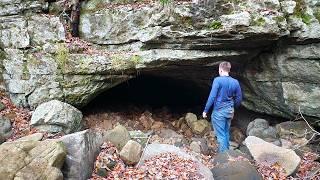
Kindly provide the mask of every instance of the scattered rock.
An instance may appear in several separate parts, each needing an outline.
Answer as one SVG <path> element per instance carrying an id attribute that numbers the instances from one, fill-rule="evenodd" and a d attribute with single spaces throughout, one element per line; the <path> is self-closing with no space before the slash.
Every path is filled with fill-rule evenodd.
<path id="1" fill-rule="evenodd" d="M 201 147 L 199 142 L 193 141 L 190 145 L 190 149 L 194 152 L 199 153 L 201 153 Z"/>
<path id="2" fill-rule="evenodd" d="M 25 141 L 7 142 L 0 145 L 0 164 L 3 166 L 0 166 L 0 179 L 25 179 L 32 180 L 42 179 L 63 180 L 63 175 L 60 169 L 64 162 L 66 154 L 66 149 L 63 143 L 55 140 L 47 140 L 45 141 Z"/>
<path id="3" fill-rule="evenodd" d="M 17 141 L 40 141 L 43 137 L 43 133 L 35 133 L 24 137 L 22 137 L 16 140 Z"/>
<path id="4" fill-rule="evenodd" d="M 182 139 L 183 137 L 183 135 L 178 134 L 178 133 L 171 129 L 162 129 L 160 130 L 158 135 L 163 138 L 178 138 Z"/>
<path id="5" fill-rule="evenodd" d="M 139 143 L 132 140 L 129 140 L 125 146 L 122 149 L 120 153 L 120 157 L 126 164 L 130 165 L 134 165 L 138 163 L 140 159 L 142 152 L 142 147 Z"/>
<path id="6" fill-rule="evenodd" d="M 236 143 L 240 144 L 245 140 L 245 136 L 242 131 L 242 130 L 236 127 L 231 127 L 231 139 L 230 137 L 231 141 L 237 142 Z"/>
<path id="7" fill-rule="evenodd" d="M 271 165 L 277 162 L 278 163 L 286 170 L 286 175 L 290 175 L 294 173 L 299 165 L 301 160 L 299 156 L 292 150 L 280 147 L 277 146 L 271 143 L 265 141 L 257 137 L 253 136 L 248 136 L 245 140 L 245 144 L 248 148 L 251 154 L 255 160 L 259 163 L 266 162 L 271 164 L 269 165 Z"/>
<path id="8" fill-rule="evenodd" d="M 104 136 L 104 132 L 90 129 L 79 132 L 63 136 L 59 139 L 65 144 L 67 150 L 67 154 L 65 162 L 62 170 L 64 177 L 64 179 L 69 180 L 86 180 L 91 176 L 96 158 L 100 150 L 100 146 L 105 140 Z"/>
<path id="9" fill-rule="evenodd" d="M 0 111 L 4 110 L 6 107 L 1 101 L 0 104 Z"/>
<path id="10" fill-rule="evenodd" d="M 280 139 L 281 143 L 281 147 L 288 149 L 292 148 L 292 143 L 289 141 L 285 139 Z"/>
<path id="11" fill-rule="evenodd" d="M 37 129 L 43 132 L 49 132 L 54 133 L 59 132 L 63 132 L 67 134 L 73 132 L 79 131 L 81 129 L 82 125 L 82 115 L 81 111 L 80 111 L 74 107 L 66 103 L 56 100 L 52 100 L 50 101 L 42 104 L 37 107 L 32 116 L 30 124 L 36 128 Z"/>
<path id="12" fill-rule="evenodd" d="M 203 135 L 208 131 L 210 130 L 210 125 L 207 120 L 200 120 L 196 121 L 192 123 L 190 128 L 191 128 L 194 133 L 199 135 Z"/>
<path id="13" fill-rule="evenodd" d="M 10 120 L 5 117 L 0 116 L 0 144 L 4 142 L 5 140 L 6 142 L 6 139 L 10 137 L 12 133 L 11 124 Z"/>
<path id="14" fill-rule="evenodd" d="M 156 129 L 154 130 L 160 129 L 164 127 L 164 123 L 160 121 L 156 121 L 152 124 L 151 129 Z"/>
<path id="15" fill-rule="evenodd" d="M 301 138 L 305 137 L 310 138 L 312 134 L 312 131 L 306 123 L 305 121 L 287 121 L 276 125 L 277 132 L 279 133 L 280 137 L 284 139 Z"/>
<path id="16" fill-rule="evenodd" d="M 279 142 L 278 138 L 279 138 L 276 128 L 269 126 L 269 124 L 267 120 L 258 118 L 248 124 L 247 131 L 247 136 L 255 136 L 260 138 L 268 142 L 273 142 L 278 145 L 280 145 Z"/>
<path id="17" fill-rule="evenodd" d="M 131 139 L 137 142 L 143 146 L 144 148 L 148 140 L 149 135 L 153 134 L 153 132 L 152 132 L 148 134 L 144 133 L 141 131 L 129 131 L 129 132 Z"/>
<path id="18" fill-rule="evenodd" d="M 116 146 L 120 151 L 126 144 L 130 139 L 130 135 L 126 128 L 125 127 L 121 125 L 117 125 L 114 129 L 107 131 L 106 135 L 106 139 Z"/>
<path id="19" fill-rule="evenodd" d="M 196 115 L 192 113 L 188 113 L 184 116 L 186 117 L 184 118 L 187 123 L 189 127 L 191 127 L 193 122 L 196 122 L 198 120 Z M 179 119 L 181 122 L 182 120 L 181 118 L 181 120 Z"/>
<path id="20" fill-rule="evenodd" d="M 247 156 L 247 155 L 240 152 L 241 151 L 233 150 L 229 150 L 225 152 L 217 154 L 217 156 L 215 157 L 213 162 L 215 166 L 211 170 L 213 174 L 214 179 L 223 179 L 234 180 L 243 179 L 250 180 L 248 179 L 255 180 L 262 180 L 262 178 L 253 165 L 250 164 L 248 160 L 251 158 Z"/>
<path id="21" fill-rule="evenodd" d="M 151 128 L 154 121 L 154 119 L 152 117 L 152 113 L 148 112 L 150 111 L 145 111 L 141 116 L 139 119 L 139 120 L 142 124 L 145 129 L 149 129 Z"/>
<path id="22" fill-rule="evenodd" d="M 240 145 L 236 142 L 232 141 L 230 141 L 230 148 L 233 150 L 238 148 L 239 146 Z"/>
<path id="23" fill-rule="evenodd" d="M 190 139 L 194 142 L 197 142 L 200 146 L 201 153 L 206 155 L 209 154 L 209 149 L 207 140 L 204 138 L 194 138 Z"/>

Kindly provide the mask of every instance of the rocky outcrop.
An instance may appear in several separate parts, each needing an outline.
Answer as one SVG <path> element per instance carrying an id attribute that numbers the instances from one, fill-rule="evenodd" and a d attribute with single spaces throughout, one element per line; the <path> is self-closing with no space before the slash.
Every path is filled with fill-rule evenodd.
<path id="1" fill-rule="evenodd" d="M 37 129 L 44 132 L 63 132 L 67 134 L 71 132 L 75 132 L 80 130 L 82 126 L 82 114 L 79 110 L 72 106 L 66 103 L 57 100 L 53 100 L 39 105 L 32 115 L 30 123 L 30 125 L 34 126 Z"/>
<path id="2" fill-rule="evenodd" d="M 236 1 L 231 5 L 218 0 L 213 6 L 202 6 L 196 3 L 184 2 L 177 3 L 172 6 L 159 6 L 156 2 L 137 6 L 116 5 L 112 8 L 107 8 L 110 4 L 94 0 L 82 2 L 79 28 L 80 38 L 92 43 L 90 51 L 86 51 L 87 47 L 76 47 L 64 36 L 68 34 L 63 27 L 63 21 L 53 14 L 49 16 L 40 13 L 48 11 L 55 4 L 41 1 L 22 1 L 15 0 L 1 2 L 0 11 L 0 41 L 1 51 L 0 56 L 4 68 L 2 74 L 6 90 L 15 104 L 35 109 L 40 104 L 55 98 L 78 107 L 84 106 L 100 93 L 109 89 L 129 79 L 134 78 L 138 71 L 142 74 L 150 74 L 178 79 L 188 79 L 205 90 L 209 88 L 212 72 L 222 60 L 232 61 L 234 74 L 241 82 L 245 97 L 243 104 L 246 108 L 260 112 L 285 117 L 291 117 L 298 112 L 299 107 L 303 114 L 315 119 L 320 118 L 319 109 L 319 73 L 320 24 L 319 5 L 316 1 L 292 0 L 259 2 L 250 0 Z"/>
<path id="3" fill-rule="evenodd" d="M 62 180 L 63 176 L 60 169 L 63 165 L 66 154 L 66 150 L 64 145 L 62 142 L 51 140 L 44 141 L 27 141 L 7 142 L 0 145 L 0 164 L 2 165 L 0 168 L 0 179 L 27 179 L 34 180 L 39 179 Z"/>

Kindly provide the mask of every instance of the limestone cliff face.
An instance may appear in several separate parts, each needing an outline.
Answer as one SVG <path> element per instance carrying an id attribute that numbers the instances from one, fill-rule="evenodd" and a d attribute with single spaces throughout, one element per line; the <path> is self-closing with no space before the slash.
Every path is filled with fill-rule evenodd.
<path id="1" fill-rule="evenodd" d="M 187 2 L 180 2 L 162 6 L 156 3 L 133 5 L 116 5 L 112 2 L 101 0 L 91 0 L 82 2 L 79 28 L 80 38 L 92 44 L 89 51 L 85 48 L 75 46 L 66 38 L 68 34 L 63 26 L 64 20 L 59 2 L 0 0 L 0 36 L 3 83 L 6 90 L 16 104 L 33 108 L 45 101 L 52 99 L 59 99 L 77 106 L 83 106 L 98 94 L 136 76 L 137 72 L 181 79 L 189 79 L 207 89 L 213 76 L 212 72 L 222 60 L 232 61 L 234 76 L 240 79 L 245 93 L 244 106 L 252 110 L 285 117 L 293 116 L 300 109 L 305 115 L 319 118 L 320 98 L 320 3 L 315 0 L 269 0 L 258 2 L 254 0 L 234 1 L 217 0 L 205 5 Z"/>

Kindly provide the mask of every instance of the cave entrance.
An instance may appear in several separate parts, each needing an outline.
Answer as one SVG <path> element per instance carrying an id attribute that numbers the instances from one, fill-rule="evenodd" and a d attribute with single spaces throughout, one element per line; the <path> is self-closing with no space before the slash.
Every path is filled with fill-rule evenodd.
<path id="1" fill-rule="evenodd" d="M 151 110 L 166 108 L 176 112 L 180 112 L 191 111 L 198 114 L 202 112 L 202 109 L 205 103 L 210 89 L 204 88 L 200 86 L 192 80 L 177 79 L 170 77 L 166 77 L 151 75 L 140 75 L 135 78 L 127 81 L 99 95 L 88 104 L 83 110 L 84 114 L 94 110 L 97 112 L 106 110 L 121 111 L 126 108 L 134 106 L 140 108 L 147 108 Z"/>

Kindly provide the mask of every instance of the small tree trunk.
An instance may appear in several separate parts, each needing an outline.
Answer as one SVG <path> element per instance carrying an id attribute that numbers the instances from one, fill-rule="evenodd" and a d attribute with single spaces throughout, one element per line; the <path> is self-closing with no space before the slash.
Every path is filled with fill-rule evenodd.
<path id="1" fill-rule="evenodd" d="M 78 25 L 79 27 L 80 17 L 80 0 L 73 0 L 71 12 L 71 26 L 72 32 L 71 32 L 73 37 L 78 37 L 79 35 L 79 29 Z"/>

